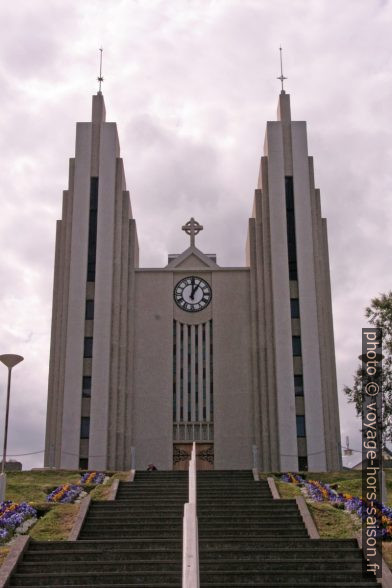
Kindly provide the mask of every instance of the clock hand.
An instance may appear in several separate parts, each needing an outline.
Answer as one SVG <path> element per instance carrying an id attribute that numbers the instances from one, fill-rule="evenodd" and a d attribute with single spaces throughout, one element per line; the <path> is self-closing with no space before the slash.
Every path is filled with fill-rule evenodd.
<path id="1" fill-rule="evenodd" d="M 190 297 L 193 301 L 194 297 L 194 290 L 195 292 L 194 287 L 195 279 L 193 276 L 191 279 L 191 292 Z"/>
<path id="2" fill-rule="evenodd" d="M 200 280 L 198 284 L 194 285 L 194 281 L 193 279 L 193 284 L 191 294 L 190 296 L 193 301 L 195 293 L 196 292 L 200 285 Z"/>

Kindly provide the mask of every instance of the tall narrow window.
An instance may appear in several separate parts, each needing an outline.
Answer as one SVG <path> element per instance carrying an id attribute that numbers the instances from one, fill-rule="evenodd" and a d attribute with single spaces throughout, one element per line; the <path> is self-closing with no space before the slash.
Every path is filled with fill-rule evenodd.
<path id="1" fill-rule="evenodd" d="M 91 337 L 85 337 L 84 340 L 84 357 L 87 358 L 92 358 L 93 348 L 93 338 Z"/>
<path id="2" fill-rule="evenodd" d="M 301 375 L 294 375 L 294 382 L 295 392 L 295 396 L 303 396 L 304 394 L 303 381 L 303 376 Z"/>
<path id="3" fill-rule="evenodd" d="M 299 456 L 298 459 L 299 471 L 307 471 L 308 469 L 308 460 L 306 456 Z"/>
<path id="4" fill-rule="evenodd" d="M 94 300 L 88 299 L 90 300 L 86 300 L 85 319 L 88 320 L 93 320 L 94 318 Z"/>
<path id="5" fill-rule="evenodd" d="M 287 220 L 287 233 L 288 251 L 289 273 L 289 280 L 298 280 L 297 269 L 296 237 L 295 224 L 294 201 L 294 197 L 293 176 L 286 176 L 285 179 L 286 212 Z"/>
<path id="6" fill-rule="evenodd" d="M 97 236 L 97 221 L 98 199 L 98 177 L 92 177 L 90 181 L 90 197 L 89 220 L 88 245 L 88 258 L 87 277 L 87 281 L 95 281 L 96 252 Z"/>
<path id="7" fill-rule="evenodd" d="M 301 337 L 299 336 L 293 336 L 292 339 L 292 344 L 293 356 L 300 356 L 302 355 L 301 344 Z"/>
<path id="8" fill-rule="evenodd" d="M 91 397 L 91 386 L 92 380 L 91 376 L 83 376 L 82 391 L 82 396 L 85 397 Z"/>
<path id="9" fill-rule="evenodd" d="M 305 416 L 303 415 L 297 415 L 296 417 L 297 437 L 304 437 L 306 436 L 305 425 Z"/>
<path id="10" fill-rule="evenodd" d="M 299 299 L 297 298 L 292 298 L 290 299 L 291 313 L 291 318 L 299 318 L 300 316 Z"/>
<path id="11" fill-rule="evenodd" d="M 90 428 L 90 418 L 88 417 L 82 417 L 81 420 L 81 429 L 80 438 L 83 439 L 87 439 L 89 438 Z"/>

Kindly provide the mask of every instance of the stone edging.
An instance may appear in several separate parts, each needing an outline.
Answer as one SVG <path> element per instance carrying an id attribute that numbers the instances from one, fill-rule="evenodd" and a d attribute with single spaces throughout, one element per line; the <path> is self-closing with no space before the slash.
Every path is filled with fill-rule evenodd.
<path id="1" fill-rule="evenodd" d="M 377 582 L 382 585 L 383 588 L 392 588 L 392 573 L 389 567 L 385 561 L 381 553 L 382 567 L 382 578 L 377 578 Z M 358 546 L 362 551 L 362 534 L 358 533 L 356 536 L 357 544 L 358 542 Z"/>
<path id="2" fill-rule="evenodd" d="M 274 478 L 270 477 L 267 477 L 267 479 L 268 485 L 272 495 L 273 499 L 280 499 L 280 495 L 278 490 L 276 486 Z"/>
<path id="3" fill-rule="evenodd" d="M 110 501 L 112 501 L 116 499 L 116 497 L 119 485 L 119 479 L 114 479 L 109 491 L 107 500 Z"/>
<path id="4" fill-rule="evenodd" d="M 125 479 L 126 482 L 133 482 L 135 477 L 136 471 L 137 470 L 131 469 L 128 473 L 126 478 Z"/>
<path id="5" fill-rule="evenodd" d="M 5 588 L 9 585 L 9 581 L 10 577 L 27 548 L 30 540 L 30 536 L 26 535 L 21 535 L 15 539 L 11 545 L 10 550 L 3 564 L 0 569 L 0 588 Z"/>
<path id="6" fill-rule="evenodd" d="M 91 501 L 91 497 L 92 496 L 88 495 L 81 501 L 78 513 L 76 519 L 68 537 L 67 541 L 76 541 L 80 533 L 86 517 Z"/>
<path id="7" fill-rule="evenodd" d="M 303 496 L 297 496 L 295 499 L 299 510 L 306 528 L 311 539 L 320 539 L 320 536 L 316 526 L 311 515 L 305 500 Z"/>

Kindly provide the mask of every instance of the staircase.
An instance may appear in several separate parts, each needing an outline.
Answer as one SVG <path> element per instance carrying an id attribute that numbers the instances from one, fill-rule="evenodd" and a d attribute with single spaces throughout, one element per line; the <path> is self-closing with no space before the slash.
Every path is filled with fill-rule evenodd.
<path id="1" fill-rule="evenodd" d="M 249 471 L 199 471 L 198 476 L 198 506 L 200 569 L 200 588 L 236 587 L 305 588 L 327 587 L 354 588 L 375 588 L 376 583 L 373 577 L 364 580 L 362 573 L 362 555 L 354 540 L 313 540 L 309 538 L 294 500 L 273 500 L 267 482 L 255 483 Z M 133 483 L 120 483 L 116 501 L 92 503 L 78 542 L 30 542 L 28 549 L 11 578 L 9 586 L 88 588 L 95 586 L 115 588 L 180 588 L 182 575 L 182 525 L 183 507 L 188 498 L 188 472 L 138 472 Z"/>
<path id="2" fill-rule="evenodd" d="M 182 574 L 182 527 L 183 507 L 188 497 L 188 472 L 138 472 L 133 483 L 120 483 L 116 500 L 111 502 L 92 502 L 78 542 L 41 542 L 31 541 L 22 561 L 11 578 L 10 586 L 26 586 L 45 587 L 66 586 L 70 588 L 89 588 L 94 586 L 125 587 L 181 588 Z"/>
<path id="3" fill-rule="evenodd" d="M 198 476 L 198 505 L 200 573 L 200 588 L 237 587 L 252 586 L 257 587 L 314 588 L 318 587 L 363 588 L 374 588 L 377 584 L 374 578 L 364 579 L 362 573 L 362 554 L 354 540 L 313 540 L 309 538 L 294 500 L 273 500 L 267 482 L 254 482 L 252 474 L 246 471 L 199 471 Z"/>

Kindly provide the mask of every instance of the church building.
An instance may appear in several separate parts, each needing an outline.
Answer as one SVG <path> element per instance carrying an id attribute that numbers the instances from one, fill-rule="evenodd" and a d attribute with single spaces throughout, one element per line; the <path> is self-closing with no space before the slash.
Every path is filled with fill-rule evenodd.
<path id="1" fill-rule="evenodd" d="M 221 267 L 215 255 L 197 249 L 197 233 L 208 228 L 208 218 L 184 219 L 184 237 L 189 243 L 183 252 L 169 255 L 166 267 L 140 268 L 136 225 L 126 184 L 116 124 L 107 122 L 102 92 L 93 97 L 91 122 L 77 124 L 75 157 L 70 160 L 68 189 L 63 194 L 62 218 L 57 223 L 45 457 L 45 466 L 70 469 L 123 470 L 131 468 L 131 457 L 134 453 L 138 470 L 153 462 L 159 470 L 186 469 L 192 442 L 196 440 L 199 469 L 250 469 L 256 459 L 262 471 L 328 471 L 342 468 L 326 220 L 321 215 L 319 190 L 315 188 L 312 158 L 308 154 L 306 122 L 291 121 L 290 98 L 283 89 L 279 96 L 277 121 L 268 122 L 253 208 L 249 222 L 244 267 Z"/>

